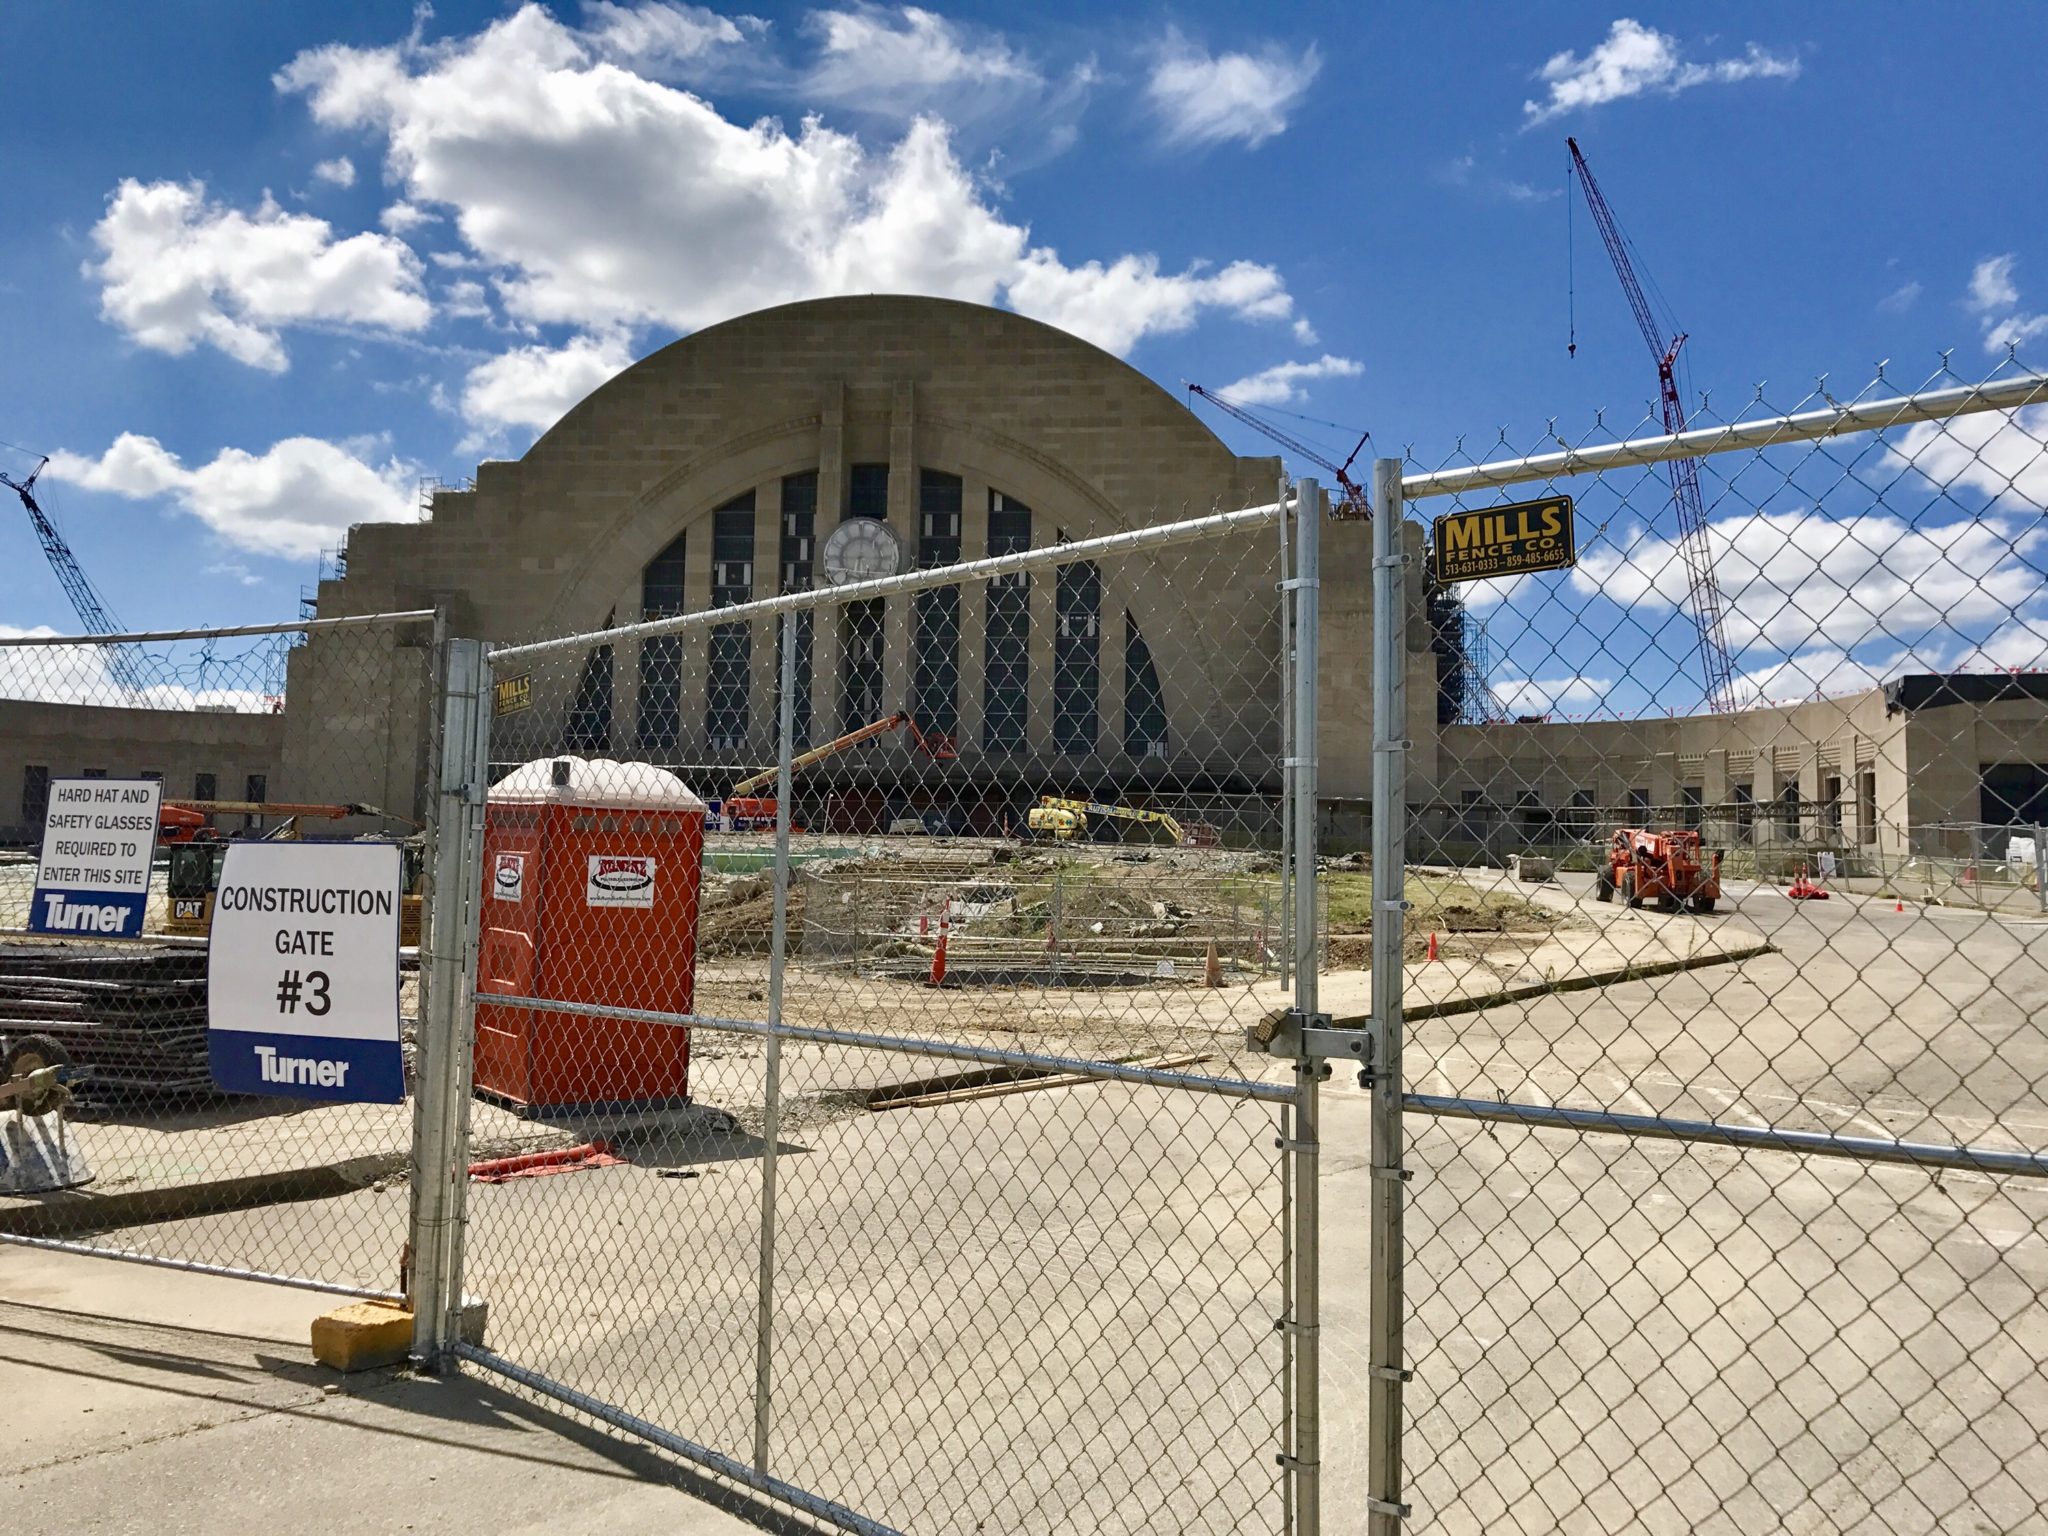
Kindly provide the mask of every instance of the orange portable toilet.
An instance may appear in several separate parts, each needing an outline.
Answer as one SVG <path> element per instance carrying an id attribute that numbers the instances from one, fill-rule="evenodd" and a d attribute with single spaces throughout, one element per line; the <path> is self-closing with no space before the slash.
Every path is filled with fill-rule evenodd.
<path id="1" fill-rule="evenodd" d="M 496 995 L 686 1014 L 693 1006 L 705 806 L 676 775 L 648 764 L 562 756 L 527 763 L 493 785 L 486 803 L 475 1054 L 475 1087 L 483 1093 L 533 1108 L 580 1109 L 685 1100 L 688 1087 L 688 1029 L 673 1025 L 618 1020 L 490 1001 Z"/>

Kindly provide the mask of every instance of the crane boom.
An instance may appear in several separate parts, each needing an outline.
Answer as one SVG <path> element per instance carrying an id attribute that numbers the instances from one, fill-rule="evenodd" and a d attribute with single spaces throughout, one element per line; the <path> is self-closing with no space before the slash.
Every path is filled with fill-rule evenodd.
<path id="1" fill-rule="evenodd" d="M 1364 434 L 1341 466 L 1301 441 L 1284 433 L 1266 421 L 1199 384 L 1190 383 L 1185 386 L 1189 394 L 1200 397 L 1232 417 L 1262 434 L 1305 461 L 1331 473 L 1342 492 L 1342 504 L 1337 512 L 1338 516 L 1365 518 L 1371 514 L 1368 496 L 1349 476 L 1348 470 L 1370 437 Z"/>
<path id="2" fill-rule="evenodd" d="M 1680 533 L 1678 543 L 1698 630 L 1706 700 L 1713 711 L 1724 712 L 1734 708 L 1732 666 L 1724 634 L 1722 598 L 1712 564 L 1706 516 L 1695 460 L 1682 457 L 1667 464 Z M 1627 250 L 1627 243 L 1574 137 L 1567 140 L 1568 152 L 1588 207 L 1638 325 L 1659 369 L 1660 411 L 1666 433 L 1677 435 L 1687 427 L 1675 373 L 1677 357 L 1689 336 L 1681 331 L 1666 343 Z"/>
<path id="3" fill-rule="evenodd" d="M 91 583 L 66 541 L 38 504 L 33 487 L 48 459 L 44 457 L 26 478 L 19 482 L 0 472 L 0 484 L 14 491 L 25 507 L 44 552 L 86 633 L 94 635 L 113 635 L 122 631 Z M 117 685 L 126 692 L 140 692 L 146 685 L 140 656 L 132 644 L 107 647 L 109 671 Z"/>
<path id="4" fill-rule="evenodd" d="M 944 734 L 924 732 L 906 710 L 855 729 L 791 758 L 791 772 L 799 771 L 854 746 L 907 725 L 917 748 L 935 761 L 949 761 L 958 757 L 954 740 Z M 728 794 L 734 797 L 744 797 L 774 781 L 780 768 L 771 768 L 733 783 Z"/>

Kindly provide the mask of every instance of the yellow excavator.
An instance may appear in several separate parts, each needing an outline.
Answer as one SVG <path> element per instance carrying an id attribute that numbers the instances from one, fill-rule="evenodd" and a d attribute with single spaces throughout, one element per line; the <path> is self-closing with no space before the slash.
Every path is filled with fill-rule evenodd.
<path id="1" fill-rule="evenodd" d="M 1073 840 L 1087 836 L 1089 817 L 1111 818 L 1157 826 L 1167 833 L 1174 845 L 1187 842 L 1181 823 L 1167 813 L 1124 806 L 1048 795 L 1027 813 L 1027 828 L 1032 835 L 1060 840 Z"/>

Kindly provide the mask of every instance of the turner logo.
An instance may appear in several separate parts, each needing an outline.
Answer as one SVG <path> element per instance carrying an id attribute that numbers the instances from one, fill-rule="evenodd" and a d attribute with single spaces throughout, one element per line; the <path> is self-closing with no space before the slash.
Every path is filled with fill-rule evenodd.
<path id="1" fill-rule="evenodd" d="M 41 892 L 39 897 L 42 904 L 41 921 L 35 925 L 42 932 L 79 932 L 127 936 L 132 922 L 138 934 L 141 904 L 137 899 L 81 902 L 61 892 Z"/>
<path id="2" fill-rule="evenodd" d="M 656 873 L 656 860 L 645 856 L 591 855 L 588 861 L 586 900 L 589 906 L 635 907 L 652 907 Z"/>
<path id="3" fill-rule="evenodd" d="M 345 1060 L 282 1056 L 275 1047 L 260 1044 L 251 1047 L 258 1060 L 261 1081 L 272 1084 L 305 1085 L 333 1088 L 345 1086 L 351 1063 Z"/>

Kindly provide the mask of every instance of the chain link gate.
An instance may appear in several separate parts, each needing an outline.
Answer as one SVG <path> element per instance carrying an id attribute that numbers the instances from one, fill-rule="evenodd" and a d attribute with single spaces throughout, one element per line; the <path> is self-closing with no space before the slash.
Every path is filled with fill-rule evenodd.
<path id="1" fill-rule="evenodd" d="M 401 1010 L 406 1017 L 409 1086 L 420 988 L 416 959 L 422 911 L 429 902 L 437 616 L 430 610 L 274 625 L 106 636 L 13 636 L 0 642 L 0 777 L 22 788 L 9 842 L 39 848 L 53 778 L 160 779 L 167 825 L 187 823 L 159 840 L 140 940 L 56 941 L 27 933 L 35 857 L 0 865 L 0 1036 L 47 1043 L 79 1073 L 65 1119 L 66 1145 L 91 1177 L 74 1189 L 0 1199 L 0 1241 L 357 1295 L 394 1296 L 405 1292 L 414 1137 L 413 1107 L 248 1097 L 221 1092 L 209 1077 L 206 998 L 207 936 L 221 856 L 232 841 L 253 837 L 375 838 L 403 847 Z"/>
<path id="2" fill-rule="evenodd" d="M 1370 1503 L 1342 1492 L 1347 1529 L 1475 1531 L 2014 1531 L 2042 1528 L 2048 1427 L 2048 1101 L 2048 926 L 2041 922 L 2038 823 L 2048 819 L 2047 380 L 2010 370 L 1973 386 L 1944 373 L 1902 398 L 1882 379 L 1848 404 L 1824 393 L 1779 416 L 1758 397 L 1732 420 L 1618 443 L 1601 434 L 1530 457 L 1382 467 L 1377 510 L 1407 596 L 1388 606 L 1420 619 L 1431 649 L 1395 643 L 1376 653 L 1377 748 L 1408 769 L 1376 780 L 1375 856 L 1399 862 L 1408 944 L 1373 1004 L 1391 1056 L 1375 1097 L 1374 1158 L 1409 1172 L 1376 1185 L 1372 1363 L 1395 1370 L 1374 1398 Z M 1577 568 L 1455 585 L 1443 582 L 1403 504 L 1444 497 L 1453 513 L 1561 495 L 1576 501 Z M 1672 509 L 1680 465 L 1704 490 L 1705 527 L 1688 534 Z M 1714 646 L 1733 654 L 1724 696 L 1715 697 Z"/>
<path id="3" fill-rule="evenodd" d="M 1283 503 L 1069 542 L 1049 518 L 1000 495 L 965 508 L 959 479 L 924 473 L 912 572 L 816 587 L 807 542 L 788 537 L 804 485 L 783 480 L 779 592 L 753 589 L 755 501 L 712 515 L 712 571 L 684 568 L 684 541 L 648 564 L 636 624 L 501 648 L 453 667 L 446 741 L 471 755 L 446 856 L 465 860 L 474 1041 L 459 1043 L 466 1006 L 429 1022 L 450 1178 L 423 1207 L 421 1354 L 485 1370 L 669 1451 L 686 1464 L 848 1530 L 1316 1530 L 1316 1095 L 1321 1063 L 1273 1055 L 1305 1044 L 1321 962 L 1314 829 L 1316 709 L 1317 515 L 1298 520 Z M 485 1163 L 465 1148 L 460 1112 L 472 1100 L 527 1125 L 532 1155 Z M 462 1337 L 458 1293 L 488 1305 L 488 1343 Z"/>

